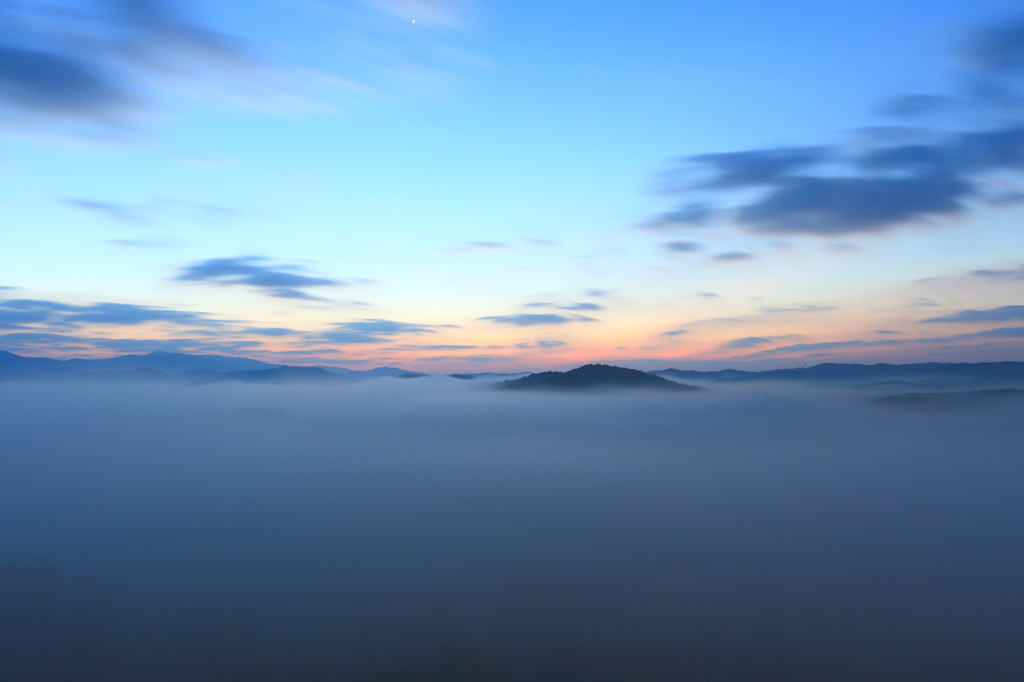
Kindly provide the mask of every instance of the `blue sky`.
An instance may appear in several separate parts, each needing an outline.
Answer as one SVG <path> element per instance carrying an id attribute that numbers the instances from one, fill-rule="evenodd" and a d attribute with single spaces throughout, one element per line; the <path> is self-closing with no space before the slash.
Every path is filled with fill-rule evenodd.
<path id="1" fill-rule="evenodd" d="M 0 3 L 0 195 L 7 246 L 1 253 L 0 347 L 19 353 L 69 357 L 162 349 L 240 354 L 271 360 L 357 366 L 384 363 L 439 370 L 560 367 L 588 360 L 707 366 L 838 360 L 889 361 L 1022 359 L 1024 237 L 1021 233 L 1024 157 L 1024 20 L 1011 2 L 718 3 L 562 3 L 422 0 L 272 1 L 67 0 Z"/>

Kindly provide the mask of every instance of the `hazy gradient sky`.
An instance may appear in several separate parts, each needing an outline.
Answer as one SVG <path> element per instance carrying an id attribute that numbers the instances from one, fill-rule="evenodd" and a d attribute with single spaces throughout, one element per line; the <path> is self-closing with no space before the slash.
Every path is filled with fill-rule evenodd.
<path id="1" fill-rule="evenodd" d="M 989 0 L 822 2 L 554 3 L 525 0 L 207 0 L 0 0 L 0 287 L 0 349 L 65 358 L 163 350 L 236 354 L 278 362 L 358 366 L 396 364 L 425 371 L 535 369 L 598 360 L 688 366 L 788 365 L 821 361 L 1024 360 L 1024 21 L 1017 2 Z"/>

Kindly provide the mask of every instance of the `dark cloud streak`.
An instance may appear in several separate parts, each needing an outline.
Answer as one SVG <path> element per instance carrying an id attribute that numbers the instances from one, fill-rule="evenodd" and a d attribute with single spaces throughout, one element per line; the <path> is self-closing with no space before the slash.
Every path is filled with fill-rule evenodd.
<path id="1" fill-rule="evenodd" d="M 436 332 L 432 325 L 423 325 L 400 322 L 383 319 L 364 319 L 357 321 L 336 324 L 333 330 L 322 333 L 318 335 L 320 339 L 342 344 L 370 344 L 387 343 L 394 337 L 409 334 L 415 335 Z"/>
<path id="2" fill-rule="evenodd" d="M 687 219 L 695 207 L 707 205 L 693 200 L 693 193 L 714 192 L 733 201 L 731 206 L 716 211 L 742 229 L 753 234 L 804 234 L 825 236 L 888 232 L 910 224 L 966 216 L 975 205 L 1007 206 L 1006 195 L 993 194 L 985 176 L 1000 171 L 1024 172 L 1024 126 L 1020 105 L 1024 102 L 1019 77 L 1024 71 L 1024 18 L 976 30 L 965 53 L 977 91 L 961 104 L 981 123 L 974 130 L 928 131 L 925 142 L 906 143 L 906 136 L 875 138 L 865 152 L 862 141 L 855 145 L 769 148 L 690 156 L 668 174 L 674 178 L 705 176 L 700 180 L 672 185 L 671 190 L 687 198 L 679 207 L 651 220 L 645 228 L 693 227 L 714 217 L 702 210 Z M 955 100 L 945 96 L 916 94 L 893 98 L 884 107 L 885 114 L 901 116 L 921 115 L 947 107 Z M 1005 110 L 997 117 L 992 115 L 990 100 L 997 97 Z"/>
<path id="3" fill-rule="evenodd" d="M 963 55 L 970 65 L 982 72 L 997 74 L 1010 74 L 1024 70 L 1024 17 L 1017 17 L 1012 21 L 999 25 L 992 25 L 975 32 L 967 42 Z"/>
<path id="4" fill-rule="evenodd" d="M 753 254 L 745 252 L 724 252 L 713 256 L 714 260 L 720 262 L 736 262 L 750 260 L 754 258 Z"/>
<path id="5" fill-rule="evenodd" d="M 888 230 L 895 225 L 931 216 L 953 216 L 965 212 L 963 200 L 975 194 L 971 184 L 955 176 L 941 173 L 928 173 L 907 178 L 805 177 L 789 179 L 760 201 L 743 206 L 737 213 L 738 222 L 754 232 L 770 234 L 791 234 L 796 233 L 830 235 Z"/>
<path id="6" fill-rule="evenodd" d="M 180 325 L 217 325 L 221 323 L 208 319 L 207 314 L 156 307 L 104 302 L 86 306 L 78 306 L 43 300 L 23 299 L 0 300 L 0 328 L 24 328 L 28 325 L 43 324 L 57 328 L 73 328 L 85 324 L 135 325 L 153 322 L 163 322 Z"/>
<path id="7" fill-rule="evenodd" d="M 768 344 L 772 342 L 771 338 L 759 337 L 745 337 L 743 338 L 735 339 L 722 345 L 722 348 L 739 349 L 748 348 L 752 348 Z"/>
<path id="8" fill-rule="evenodd" d="M 902 118 L 908 118 L 920 116 L 942 111 L 951 107 L 955 103 L 951 98 L 942 96 L 925 94 L 910 94 L 892 98 L 885 102 L 879 107 L 878 112 L 883 115 Z"/>
<path id="9" fill-rule="evenodd" d="M 924 323 L 956 322 L 961 323 L 995 321 L 1024 320 L 1024 305 L 1011 305 L 992 309 L 982 310 L 970 309 L 960 311 L 951 315 L 925 319 L 920 322 Z"/>
<path id="10" fill-rule="evenodd" d="M 112 115 L 134 107 L 138 99 L 125 87 L 106 74 L 100 66 L 78 56 L 4 45 L 0 45 L 0 103 L 36 113 L 79 117 L 98 120 L 109 119 Z"/>
<path id="11" fill-rule="evenodd" d="M 1013 280 L 1017 280 L 1024 279 L 1024 265 L 1012 270 L 990 270 L 984 269 L 972 271 L 970 274 L 972 276 L 992 279 Z"/>
<path id="12" fill-rule="evenodd" d="M 604 306 L 595 303 L 585 302 L 577 302 L 560 304 L 548 302 L 533 302 L 524 304 L 524 307 L 541 308 L 551 308 L 563 310 L 578 311 L 582 310 L 591 311 L 596 311 L 605 310 Z"/>
<path id="13" fill-rule="evenodd" d="M 783 179 L 791 176 L 792 171 L 816 165 L 830 158 L 832 151 L 824 147 L 805 147 L 801 148 L 783 148 L 699 155 L 690 157 L 687 161 L 699 168 L 711 171 L 712 175 L 710 179 L 697 183 L 695 187 L 705 189 L 731 189 L 755 186 L 770 186 Z"/>
<path id="14" fill-rule="evenodd" d="M 301 290 L 310 287 L 343 286 L 349 284 L 343 281 L 306 275 L 295 271 L 303 269 L 299 266 L 287 265 L 269 265 L 266 259 L 259 257 L 213 258 L 184 267 L 175 280 L 187 282 L 204 282 L 224 286 L 249 286 L 273 297 L 306 300 L 321 300 Z"/>
<path id="15" fill-rule="evenodd" d="M 670 241 L 662 244 L 663 248 L 669 252 L 678 253 L 685 253 L 699 251 L 702 247 L 700 243 L 688 241 Z"/>
<path id="16" fill-rule="evenodd" d="M 652 230 L 662 230 L 680 227 L 699 227 L 705 225 L 710 218 L 714 215 L 714 211 L 707 205 L 703 203 L 690 203 L 656 217 L 641 226 L 645 229 Z"/>
<path id="17" fill-rule="evenodd" d="M 177 83 L 208 80 L 216 70 L 236 77 L 247 71 L 255 71 L 256 61 L 235 40 L 184 17 L 176 3 L 163 0 L 101 0 L 72 7 L 55 6 L 38 0 L 27 0 L 5 13 L 4 35 L 0 44 L 0 106 L 31 115 L 83 119 L 109 127 L 124 123 L 126 115 L 152 106 L 151 87 L 173 74 Z"/>

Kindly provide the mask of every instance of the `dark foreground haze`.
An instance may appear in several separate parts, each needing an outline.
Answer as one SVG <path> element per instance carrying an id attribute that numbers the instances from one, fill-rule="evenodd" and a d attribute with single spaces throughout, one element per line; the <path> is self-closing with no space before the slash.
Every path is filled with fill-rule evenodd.
<path id="1" fill-rule="evenodd" d="M 872 406 L 861 392 L 762 384 L 681 394 L 577 395 L 499 392 L 476 382 L 429 377 L 331 386 L 0 384 L 0 680 L 20 681 L 385 682 L 776 680 L 1021 680 L 1024 676 L 1024 413 L 1019 404 L 937 413 Z"/>

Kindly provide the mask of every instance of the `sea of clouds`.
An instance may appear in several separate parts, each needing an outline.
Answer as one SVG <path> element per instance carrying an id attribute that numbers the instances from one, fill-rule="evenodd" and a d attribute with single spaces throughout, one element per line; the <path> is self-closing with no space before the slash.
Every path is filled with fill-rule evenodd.
<path id="1" fill-rule="evenodd" d="M 1018 680 L 1024 678 L 1024 414 L 1019 407 L 936 413 L 882 409 L 854 391 L 759 386 L 721 388 L 694 394 L 543 394 L 494 391 L 488 384 L 432 377 L 316 387 L 267 385 L 129 386 L 0 383 L 0 679 L 23 681 L 297 681 L 410 682 L 690 680 Z"/>

